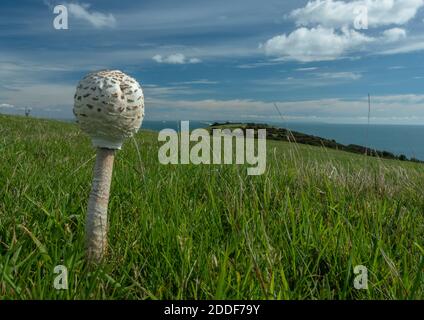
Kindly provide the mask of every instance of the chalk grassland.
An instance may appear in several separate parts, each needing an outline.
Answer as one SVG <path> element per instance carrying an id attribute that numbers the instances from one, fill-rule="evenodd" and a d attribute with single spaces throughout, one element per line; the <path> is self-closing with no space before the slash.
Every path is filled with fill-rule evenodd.
<path id="1" fill-rule="evenodd" d="M 52 121 L 0 116 L 0 298 L 8 299 L 313 299 L 422 299 L 424 295 L 423 273 L 424 261 L 424 165 L 371 158 L 332 150 L 273 141 L 268 142 L 267 171 L 263 176 L 247 176 L 247 166 L 225 165 L 200 166 L 190 165 L 165 166 L 158 163 L 157 149 L 160 145 L 155 132 L 143 131 L 127 143 L 116 159 L 110 205 L 109 254 L 104 264 L 97 269 L 89 270 L 84 263 L 84 221 L 95 153 L 88 139 L 75 125 Z M 352 268 L 357 265 L 363 265 L 369 268 L 369 290 L 356 290 L 353 285 L 355 275 Z M 68 290 L 57 291 L 53 286 L 55 265 L 68 266 Z"/>

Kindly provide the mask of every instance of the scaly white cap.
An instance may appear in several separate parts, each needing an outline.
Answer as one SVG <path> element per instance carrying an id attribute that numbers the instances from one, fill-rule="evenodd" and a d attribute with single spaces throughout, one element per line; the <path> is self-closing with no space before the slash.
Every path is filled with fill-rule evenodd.
<path id="1" fill-rule="evenodd" d="M 73 111 L 82 130 L 90 136 L 95 147 L 111 149 L 121 149 L 124 140 L 134 135 L 140 129 L 144 114 L 144 98 L 142 89 L 136 80 L 117 70 L 105 70 L 91 73 L 86 76 L 79 82 L 74 99 L 74 106 Z"/>

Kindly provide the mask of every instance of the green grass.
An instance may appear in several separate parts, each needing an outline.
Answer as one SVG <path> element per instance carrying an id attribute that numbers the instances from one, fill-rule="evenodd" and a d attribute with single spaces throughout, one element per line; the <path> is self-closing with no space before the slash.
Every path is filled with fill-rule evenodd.
<path id="1" fill-rule="evenodd" d="M 7 299 L 338 299 L 422 299 L 424 294 L 423 276 L 424 260 L 424 165 L 371 158 L 332 150 L 273 141 L 268 141 L 267 172 L 260 177 L 247 176 L 245 165 L 199 166 L 189 165 L 165 166 L 158 163 L 157 150 L 160 145 L 155 132 L 141 131 L 135 139 L 129 140 L 118 154 L 115 164 L 109 211 L 110 222 L 108 255 L 104 264 L 95 269 L 88 268 L 84 261 L 84 224 L 95 154 L 88 138 L 73 124 L 0 115 L 0 298 Z M 353 268 L 357 265 L 366 265 L 369 271 L 369 290 L 356 290 L 353 286 L 354 277 Z M 59 291 L 53 288 L 54 267 L 61 264 L 68 267 L 69 290 Z"/>

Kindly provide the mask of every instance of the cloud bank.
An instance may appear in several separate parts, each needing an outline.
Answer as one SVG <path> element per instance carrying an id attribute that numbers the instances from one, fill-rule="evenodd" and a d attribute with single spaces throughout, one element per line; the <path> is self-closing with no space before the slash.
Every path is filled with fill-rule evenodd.
<path id="1" fill-rule="evenodd" d="M 344 1 L 324 0 L 314 0 L 308 2 L 305 7 L 294 10 L 287 16 L 294 21 L 297 29 L 290 33 L 285 33 L 271 38 L 262 46 L 266 55 L 285 60 L 291 60 L 303 62 L 318 61 L 327 61 L 342 58 L 351 53 L 363 51 L 371 44 L 375 46 L 399 42 L 407 38 L 407 31 L 400 27 L 406 25 L 416 17 L 418 10 L 424 6 L 424 0 L 361 0 L 348 2 Z M 372 36 L 366 34 L 377 28 L 384 28 L 381 36 Z M 403 50 L 407 52 L 417 50 L 409 45 L 402 44 Z"/>

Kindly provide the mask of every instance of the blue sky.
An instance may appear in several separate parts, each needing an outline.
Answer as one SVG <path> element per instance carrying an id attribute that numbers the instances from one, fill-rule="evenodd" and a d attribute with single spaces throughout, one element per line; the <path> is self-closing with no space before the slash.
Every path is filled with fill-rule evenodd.
<path id="1" fill-rule="evenodd" d="M 272 104 L 277 103 L 285 121 L 314 121 L 340 123 L 365 123 L 367 119 L 367 93 L 371 92 L 373 105 L 372 123 L 424 124 L 424 0 L 364 0 L 346 1 L 314 0 L 310 1 L 258 0 L 200 0 L 86 1 L 22 0 L 18 1 L 2 0 L 0 4 L 0 113 L 23 113 L 22 108 L 32 107 L 34 115 L 62 118 L 72 118 L 73 95 L 77 83 L 87 72 L 99 69 L 119 69 L 135 77 L 142 85 L 146 99 L 146 120 L 211 120 L 275 121 L 282 120 Z M 53 7 L 64 4 L 68 10 L 68 30 L 55 30 Z"/>

